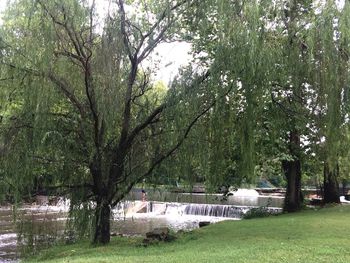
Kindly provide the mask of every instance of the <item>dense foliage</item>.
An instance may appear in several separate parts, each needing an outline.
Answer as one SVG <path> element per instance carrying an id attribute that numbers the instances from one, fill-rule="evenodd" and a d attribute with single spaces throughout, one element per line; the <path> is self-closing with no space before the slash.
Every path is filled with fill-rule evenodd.
<path id="1" fill-rule="evenodd" d="M 301 209 L 303 198 L 301 190 L 302 183 L 323 183 L 325 202 L 339 202 L 338 182 L 349 178 L 349 101 L 350 3 L 286 0 L 270 1 L 194 0 L 172 1 L 116 1 L 111 4 L 105 17 L 99 18 L 95 1 L 74 0 L 50 1 L 13 0 L 6 11 L 0 33 L 0 193 L 3 199 L 18 201 L 36 194 L 60 194 L 69 196 L 74 225 L 86 231 L 86 224 L 92 226 L 94 243 L 109 243 L 109 222 L 111 209 L 137 184 L 145 180 L 156 185 L 164 184 L 205 182 L 209 189 L 215 191 L 222 186 L 254 184 L 261 178 L 287 188 L 285 210 L 294 211 Z M 193 61 L 181 70 L 168 88 L 152 81 L 152 73 L 157 66 L 145 62 L 161 42 L 175 40 L 189 41 L 192 46 Z"/>

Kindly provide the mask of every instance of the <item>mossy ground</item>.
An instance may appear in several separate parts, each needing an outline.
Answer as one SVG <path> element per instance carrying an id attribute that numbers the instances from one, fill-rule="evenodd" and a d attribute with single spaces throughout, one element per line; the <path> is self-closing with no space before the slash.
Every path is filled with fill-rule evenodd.
<path id="1" fill-rule="evenodd" d="M 156 262 L 160 263 L 175 262 L 260 262 L 328 262 L 350 262 L 350 206 L 337 206 L 316 210 L 312 210 L 295 213 L 256 219 L 237 221 L 228 221 L 208 226 L 180 236 L 176 241 L 168 243 L 161 243 L 145 247 L 141 246 L 142 238 L 113 238 L 109 245 L 100 247 L 93 247 L 87 242 L 81 242 L 77 244 L 54 247 L 26 260 L 26 262 L 120 262 Z"/>

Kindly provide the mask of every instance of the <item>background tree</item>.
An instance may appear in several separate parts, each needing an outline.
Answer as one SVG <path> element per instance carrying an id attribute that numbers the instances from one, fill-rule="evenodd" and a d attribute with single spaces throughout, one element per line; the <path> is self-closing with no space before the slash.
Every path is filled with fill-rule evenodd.
<path id="1" fill-rule="evenodd" d="M 256 183 L 255 168 L 257 161 L 257 151 L 261 150 L 254 147 L 259 137 L 261 121 L 261 114 L 264 109 L 264 102 L 270 98 L 266 88 L 272 71 L 274 55 L 273 41 L 270 41 L 266 15 L 269 5 L 268 1 L 264 1 L 259 4 L 254 1 L 249 2 L 241 1 L 206 1 L 199 7 L 194 7 L 194 19 L 192 14 L 187 24 L 189 32 L 188 39 L 193 42 L 193 51 L 194 61 L 202 68 L 211 68 L 210 92 L 214 94 L 219 93 L 225 85 L 232 87 L 229 93 L 216 104 L 206 117 L 202 118 L 192 134 L 194 140 L 188 140 L 182 148 L 182 154 L 188 151 L 196 162 L 192 162 L 192 169 L 201 174 L 206 180 L 207 185 L 215 191 L 219 186 L 233 184 L 237 186 L 243 182 L 250 183 Z M 195 153 L 190 152 L 196 144 Z"/>
<path id="2" fill-rule="evenodd" d="M 328 133 L 327 153 L 332 157 L 340 154 L 339 142 L 341 131 L 346 125 L 344 106 L 346 103 L 340 94 L 346 94 L 347 63 L 344 49 L 340 52 L 337 43 L 346 43 L 344 26 L 336 26 L 338 20 L 346 21 L 345 9 L 340 10 L 333 1 L 327 4 L 328 8 L 311 1 L 250 2 L 232 1 L 207 1 L 199 8 L 194 8 L 195 16 L 188 20 L 188 26 L 192 33 L 187 36 L 194 44 L 194 58 L 204 67 L 212 66 L 215 70 L 212 75 L 216 82 L 211 84 L 212 90 L 231 82 L 234 87 L 228 96 L 215 106 L 202 121 L 203 128 L 196 126 L 195 138 L 202 141 L 199 146 L 188 139 L 186 146 L 192 157 L 197 155 L 190 166 L 190 171 L 199 171 L 214 187 L 226 183 L 239 185 L 245 180 L 256 181 L 256 175 L 263 176 L 267 173 L 273 173 L 278 179 L 282 167 L 286 182 L 287 189 L 284 209 L 289 212 L 299 210 L 303 207 L 302 184 L 302 175 L 316 174 L 315 177 L 320 176 L 320 159 L 326 152 L 315 149 L 321 144 L 319 131 Z M 326 89 L 320 89 L 320 82 L 314 77 L 321 72 L 330 80 Z M 315 116 L 321 107 L 324 115 L 323 122 L 319 122 Z M 329 63 L 321 70 L 321 57 Z M 334 40 L 335 35 L 343 36 L 342 40 Z M 190 151 L 197 145 L 195 153 Z M 328 99 L 320 101 L 321 96 Z M 324 43 L 317 47 L 315 43 Z"/>

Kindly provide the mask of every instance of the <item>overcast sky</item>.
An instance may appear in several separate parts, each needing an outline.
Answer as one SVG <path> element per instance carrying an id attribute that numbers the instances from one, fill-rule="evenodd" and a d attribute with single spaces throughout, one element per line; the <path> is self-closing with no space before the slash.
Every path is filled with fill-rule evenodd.
<path id="1" fill-rule="evenodd" d="M 0 0 L 0 12 L 3 12 L 4 8 L 5 9 L 7 1 L 5 0 Z M 0 24 L 1 22 L 1 16 L 0 18 Z"/>

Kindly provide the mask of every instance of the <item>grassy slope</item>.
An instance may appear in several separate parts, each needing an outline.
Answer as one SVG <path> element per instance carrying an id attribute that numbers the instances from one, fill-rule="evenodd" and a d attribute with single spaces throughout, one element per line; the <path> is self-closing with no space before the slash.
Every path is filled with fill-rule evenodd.
<path id="1" fill-rule="evenodd" d="M 33 263 L 39 261 L 50 262 L 156 262 L 160 263 L 173 262 L 286 262 L 350 262 L 350 206 L 339 206 L 318 211 L 309 211 L 293 214 L 288 214 L 275 217 L 238 221 L 228 221 L 205 227 L 184 235 L 175 242 L 159 244 L 147 247 L 140 246 L 140 239 L 115 238 L 109 246 L 93 248 L 87 242 L 69 246 L 57 246 L 31 259 Z"/>

